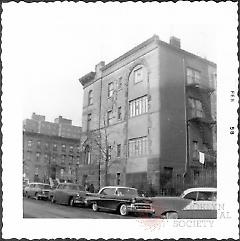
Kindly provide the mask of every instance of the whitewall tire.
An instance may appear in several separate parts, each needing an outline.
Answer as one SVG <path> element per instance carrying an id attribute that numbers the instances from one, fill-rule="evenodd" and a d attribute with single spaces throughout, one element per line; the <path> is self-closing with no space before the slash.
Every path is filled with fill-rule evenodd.
<path id="1" fill-rule="evenodd" d="M 120 215 L 125 216 L 128 214 L 127 208 L 126 204 L 122 204 L 119 209 L 119 211 Z"/>
<path id="2" fill-rule="evenodd" d="M 165 217 L 167 218 L 165 219 L 178 219 L 178 216 L 177 212 L 167 212 Z"/>
<path id="3" fill-rule="evenodd" d="M 96 212 L 99 210 L 97 203 L 93 203 L 92 205 L 92 209 L 95 213 Z"/>

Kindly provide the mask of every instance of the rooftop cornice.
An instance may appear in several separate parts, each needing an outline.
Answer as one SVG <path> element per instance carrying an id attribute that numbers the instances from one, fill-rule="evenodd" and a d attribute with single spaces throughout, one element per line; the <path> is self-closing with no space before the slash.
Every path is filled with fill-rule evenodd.
<path id="1" fill-rule="evenodd" d="M 80 78 L 79 77 L 79 82 L 84 86 L 86 84 L 90 81 L 91 81 L 95 78 L 96 72 L 89 72 L 89 73 Z"/>

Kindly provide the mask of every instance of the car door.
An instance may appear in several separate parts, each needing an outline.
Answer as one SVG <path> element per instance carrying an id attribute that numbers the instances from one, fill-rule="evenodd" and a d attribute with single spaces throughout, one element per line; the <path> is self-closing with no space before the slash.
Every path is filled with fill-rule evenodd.
<path id="1" fill-rule="evenodd" d="M 198 194 L 197 199 L 194 206 L 193 205 L 194 211 L 194 215 L 197 217 L 195 218 L 204 219 L 213 219 L 217 218 L 216 196 L 216 192 L 208 191 L 199 191 Z"/>
<path id="2" fill-rule="evenodd" d="M 181 218 L 196 219 L 217 218 L 216 201 L 216 192 L 208 191 L 199 191 L 197 192 L 192 192 L 188 194 L 183 198 L 188 199 L 192 197 L 192 201 L 185 207 L 182 213 L 183 217 Z"/>
<path id="3" fill-rule="evenodd" d="M 25 192 L 26 191 L 27 196 L 30 196 L 30 192 L 32 184 L 29 184 L 27 188 L 26 186 Z"/>
<path id="4" fill-rule="evenodd" d="M 60 202 L 60 194 L 63 187 L 63 184 L 59 184 L 58 186 L 54 191 L 54 198 L 56 202 Z"/>
<path id="5" fill-rule="evenodd" d="M 29 190 L 29 196 L 32 197 L 34 196 L 34 192 L 35 184 L 31 184 Z"/>
<path id="6" fill-rule="evenodd" d="M 104 188 L 100 193 L 100 200 L 98 202 L 98 206 L 102 208 L 108 209 L 115 210 L 116 202 L 117 202 L 116 197 L 116 188 Z"/>
<path id="7" fill-rule="evenodd" d="M 193 191 L 183 196 L 184 201 L 185 200 L 188 201 L 184 207 L 180 210 L 178 212 L 178 216 L 179 218 L 190 219 L 195 218 L 196 214 L 194 210 L 194 206 L 197 200 L 198 192 L 199 191 Z"/>
<path id="8" fill-rule="evenodd" d="M 72 191 L 71 188 L 71 186 L 66 184 L 67 185 L 64 185 L 61 193 L 61 197 L 62 203 L 67 204 L 68 204 L 69 198 Z"/>

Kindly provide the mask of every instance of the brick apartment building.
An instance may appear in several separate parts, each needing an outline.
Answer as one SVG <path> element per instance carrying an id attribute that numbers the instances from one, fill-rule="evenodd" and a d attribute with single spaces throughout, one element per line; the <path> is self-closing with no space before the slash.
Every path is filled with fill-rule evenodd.
<path id="1" fill-rule="evenodd" d="M 216 169 L 216 64 L 186 51 L 181 48 L 180 39 L 171 36 L 170 43 L 162 42 L 157 35 L 152 37 L 108 64 L 101 62 L 95 66 L 95 71 L 87 74 L 79 79 L 84 89 L 81 141 L 84 155 L 80 174 L 82 179 L 86 180 L 98 187 L 106 184 L 131 186 L 146 190 L 149 186 L 158 193 L 174 184 L 187 183 L 194 184 L 199 176 L 203 173 L 212 172 Z M 101 134 L 101 144 L 106 146 L 105 150 L 108 154 L 107 163 L 98 149 L 99 145 L 93 141 L 95 135 L 99 136 L 99 130 Z M 204 153 L 204 165 L 199 162 L 199 152 Z"/>
<path id="2" fill-rule="evenodd" d="M 45 121 L 45 116 L 39 115 L 33 113 L 31 119 L 24 120 L 23 125 L 23 171 L 25 178 L 31 181 L 49 182 L 49 178 L 55 179 L 59 179 L 59 181 L 67 181 L 74 182 L 79 181 L 78 172 L 79 174 L 80 152 L 80 143 L 81 127 L 75 126 L 72 125 L 72 121 L 61 116 L 57 118 L 52 122 Z"/>

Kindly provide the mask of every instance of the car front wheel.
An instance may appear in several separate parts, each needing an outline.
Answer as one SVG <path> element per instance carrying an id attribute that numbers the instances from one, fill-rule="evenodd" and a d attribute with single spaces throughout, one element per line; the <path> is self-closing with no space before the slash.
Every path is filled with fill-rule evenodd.
<path id="1" fill-rule="evenodd" d="M 73 207 L 74 205 L 74 199 L 72 198 L 70 198 L 69 203 L 69 205 Z"/>
<path id="2" fill-rule="evenodd" d="M 39 200 L 39 194 L 37 192 L 35 195 L 35 199 L 38 200 Z"/>
<path id="3" fill-rule="evenodd" d="M 128 214 L 127 208 L 126 204 L 122 204 L 119 209 L 119 211 L 120 215 L 125 216 Z"/>
<path id="4" fill-rule="evenodd" d="M 178 216 L 177 212 L 168 212 L 165 214 L 165 218 L 168 219 L 178 219 Z"/>
<path id="5" fill-rule="evenodd" d="M 92 206 L 92 210 L 95 212 L 97 212 L 99 208 L 98 207 L 97 203 L 93 203 Z"/>

